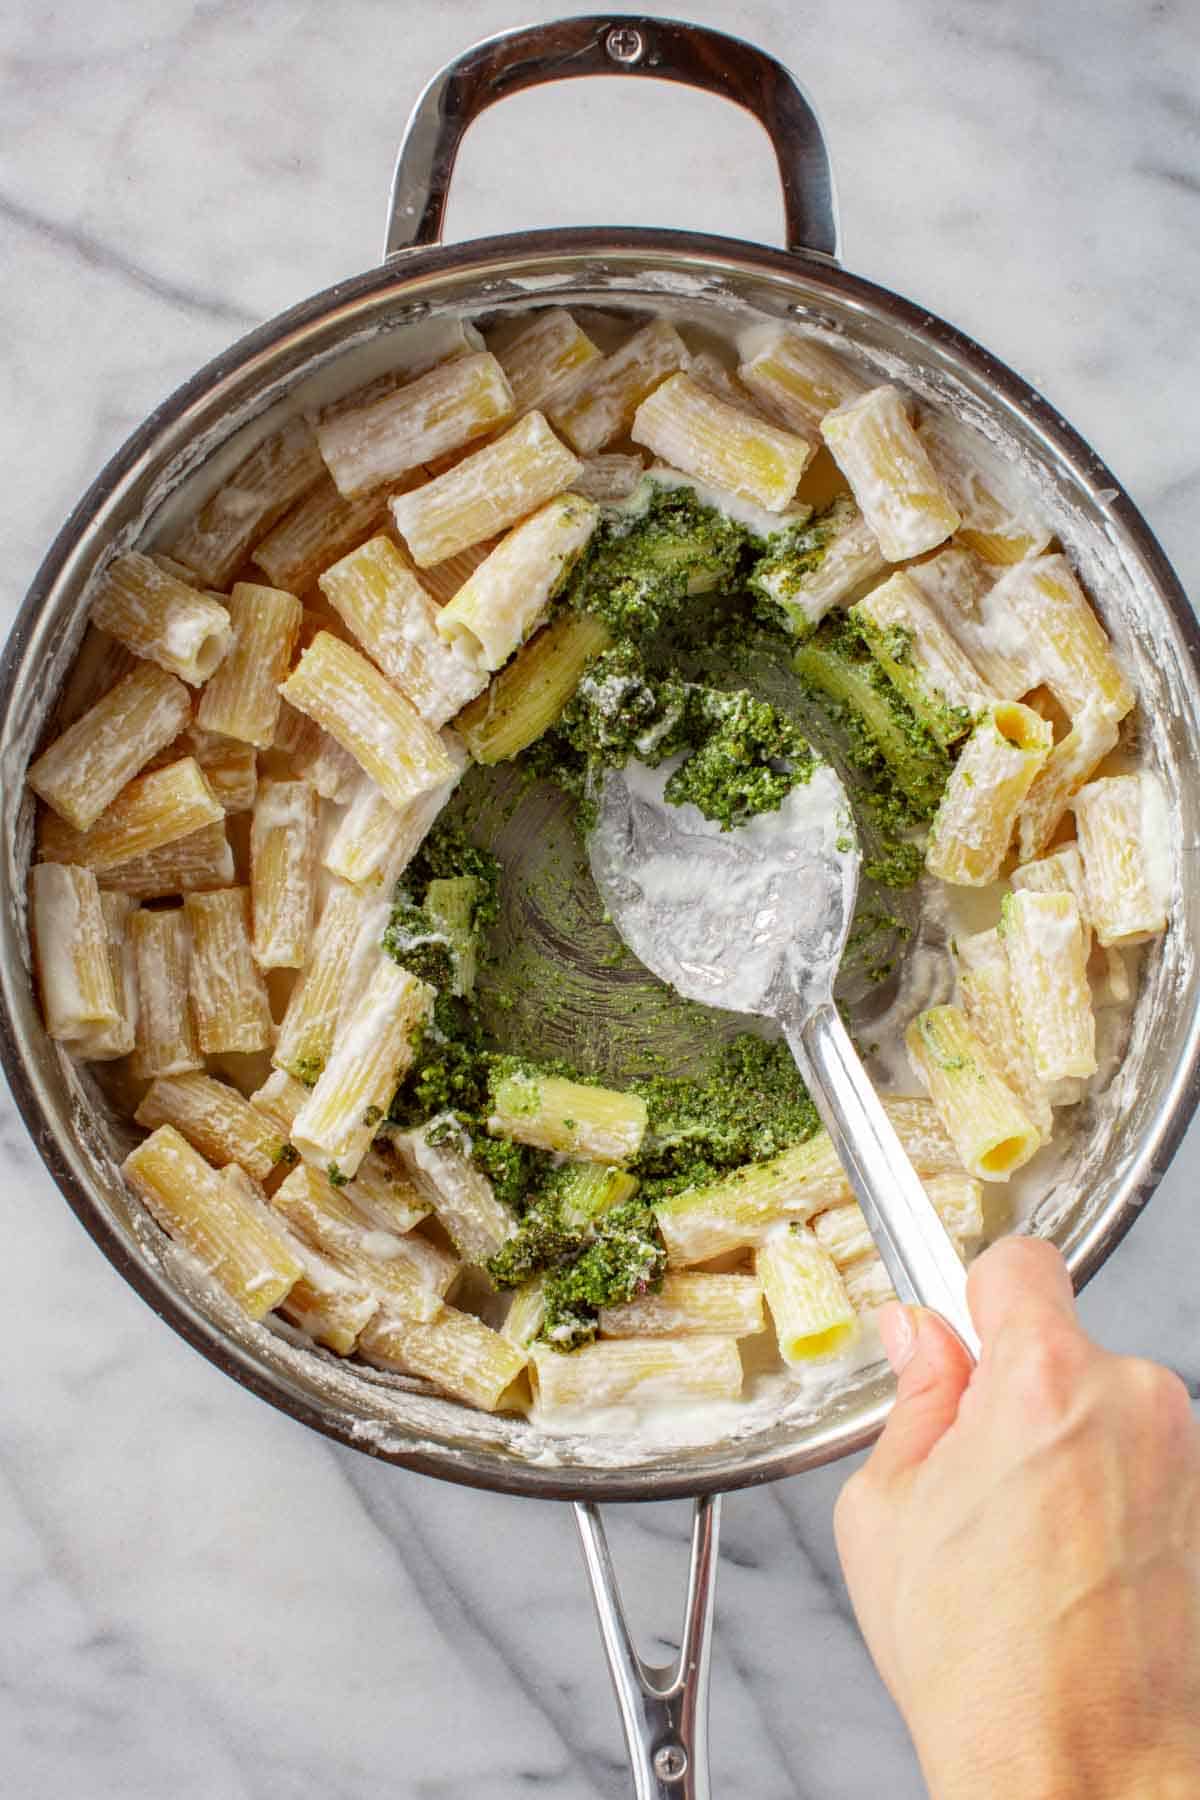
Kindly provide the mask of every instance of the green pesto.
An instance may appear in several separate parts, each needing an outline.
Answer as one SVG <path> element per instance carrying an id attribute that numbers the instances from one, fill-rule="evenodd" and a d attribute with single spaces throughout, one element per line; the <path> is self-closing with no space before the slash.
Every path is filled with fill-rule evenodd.
<path id="1" fill-rule="evenodd" d="M 937 1066 L 947 1073 L 965 1072 L 974 1067 L 973 1059 L 960 1052 L 949 1052 L 939 1039 L 934 1021 L 926 1014 L 920 1014 L 917 1020 L 918 1031 Z"/>
<path id="2" fill-rule="evenodd" d="M 796 636 L 806 636 L 813 628 L 802 605 L 792 602 L 804 579 L 818 570 L 832 542 L 852 521 L 857 513 L 854 503 L 847 496 L 839 496 L 818 515 L 789 525 L 769 538 L 764 551 L 753 562 L 747 578 L 747 588 L 762 601 L 776 619 L 782 618 Z"/>
<path id="3" fill-rule="evenodd" d="M 299 1153 L 290 1141 L 285 1140 L 280 1142 L 272 1158 L 273 1164 L 287 1166 L 296 1164 L 300 1160 Z"/>
<path id="4" fill-rule="evenodd" d="M 846 736 L 850 761 L 867 777 L 867 788 L 878 794 L 877 811 L 897 829 L 906 820 L 931 818 L 950 777 L 950 759 L 896 690 L 868 646 L 858 625 L 848 615 L 840 614 L 823 621 L 816 633 L 793 653 L 793 667 L 802 682 Z"/>
<path id="5" fill-rule="evenodd" d="M 692 595 L 733 583 L 745 558 L 749 539 L 745 529 L 703 504 L 691 490 L 645 482 L 634 507 L 605 517 L 564 587 L 566 601 L 576 609 L 592 612 L 606 623 L 615 636 L 641 638 L 664 627 Z"/>
<path id="6" fill-rule="evenodd" d="M 842 967 L 848 970 L 856 970 L 873 986 L 889 978 L 895 969 L 897 957 L 896 945 L 905 943 L 911 936 L 911 926 L 877 903 L 857 907 L 843 954 Z"/>
<path id="7" fill-rule="evenodd" d="M 856 606 L 848 616 L 861 632 L 864 640 L 900 696 L 933 739 L 946 750 L 972 729 L 973 715 L 968 707 L 951 704 L 940 689 L 929 685 L 913 658 L 914 633 L 910 628 L 897 623 L 882 628 Z"/>
<path id="8" fill-rule="evenodd" d="M 298 1059 L 289 1066 L 288 1072 L 305 1086 L 312 1087 L 317 1083 L 324 1066 L 324 1059 L 316 1055 L 309 1055 Z"/>
<path id="9" fill-rule="evenodd" d="M 473 926 L 481 930 L 495 922 L 499 911 L 500 865 L 494 854 L 472 842 L 459 822 L 440 818 L 430 830 L 404 875 L 404 887 L 416 905 L 423 905 L 430 880 L 472 876 L 478 883 L 474 903 Z"/>
<path id="10" fill-rule="evenodd" d="M 639 1196 L 650 1202 L 715 1179 L 743 1163 L 766 1159 L 811 1136 L 819 1127 L 819 1117 L 787 1046 L 745 1032 L 713 1055 L 708 1075 L 701 1080 L 664 1076 L 632 1084 L 648 1105 L 648 1130 L 640 1152 L 629 1168 L 639 1179 Z"/>
<path id="11" fill-rule="evenodd" d="M 652 1210 L 640 1194 L 602 1215 L 589 1242 L 575 1257 L 547 1271 L 543 1287 L 544 1321 L 538 1338 L 560 1352 L 567 1352 L 595 1339 L 600 1309 L 622 1303 L 659 1289 L 666 1269 L 666 1251 Z"/>
<path id="12" fill-rule="evenodd" d="M 329 1162 L 326 1172 L 329 1182 L 335 1188 L 341 1188 L 347 1185 L 350 1179 L 340 1168 L 336 1162 Z"/>
<path id="13" fill-rule="evenodd" d="M 382 940 L 382 948 L 398 965 L 438 990 L 449 988 L 453 982 L 455 963 L 453 948 L 447 934 L 437 926 L 422 909 L 404 898 L 397 898 Z"/>
<path id="14" fill-rule="evenodd" d="M 878 854 L 865 860 L 863 867 L 865 875 L 885 887 L 899 889 L 911 887 L 920 879 L 924 866 L 924 852 L 921 846 L 905 840 L 890 840 L 885 843 Z"/>

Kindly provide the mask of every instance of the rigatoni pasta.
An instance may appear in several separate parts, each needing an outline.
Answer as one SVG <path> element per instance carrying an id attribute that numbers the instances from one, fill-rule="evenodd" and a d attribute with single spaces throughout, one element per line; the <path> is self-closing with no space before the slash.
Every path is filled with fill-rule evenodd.
<path id="1" fill-rule="evenodd" d="M 641 403 L 669 374 L 687 369 L 690 356 L 682 339 L 671 324 L 658 318 L 634 333 L 617 351 L 590 366 L 582 380 L 573 386 L 565 397 L 551 402 L 547 408 L 551 421 L 575 451 L 584 456 L 598 451 L 628 430 Z"/>
<path id="2" fill-rule="evenodd" d="M 568 487 L 581 464 L 553 432 L 542 414 L 535 411 L 526 415 L 495 440 L 423 486 L 392 500 L 393 519 L 419 569 L 439 564 L 504 530 Z"/>
<path id="3" fill-rule="evenodd" d="M 203 1057 L 199 1048 L 189 1006 L 190 934 L 184 909 L 158 910 L 139 908 L 129 916 L 128 928 L 133 948 L 137 990 L 137 1010 L 133 1072 L 141 1078 L 178 1075 L 203 1068 Z"/>
<path id="4" fill-rule="evenodd" d="M 496 428 L 513 414 L 513 395 L 498 359 L 487 351 L 458 356 L 364 406 L 340 412 L 317 427 L 317 439 L 322 456 L 341 495 L 353 497 L 392 481 Z"/>
<path id="5" fill-rule="evenodd" d="M 984 1181 L 1005 1181 L 1036 1153 L 1042 1139 L 1037 1127 L 991 1060 L 961 1008 L 946 1005 L 932 1008 L 918 1015 L 905 1033 L 910 1063 L 925 1086 L 958 1153 L 964 1169 Z"/>
<path id="6" fill-rule="evenodd" d="M 313 433 L 306 422 L 296 419 L 265 439 L 243 460 L 182 531 L 166 547 L 173 559 L 193 570 L 206 587 L 224 589 L 250 549 L 297 500 L 320 480 L 324 469 Z"/>
<path id="7" fill-rule="evenodd" d="M 646 445 L 667 464 L 710 484 L 776 512 L 789 503 L 814 450 L 811 442 L 721 400 L 684 373 L 671 375 L 639 406 L 630 432 L 636 442 Z"/>
<path id="8" fill-rule="evenodd" d="M 1140 943 L 1162 931 L 1166 926 L 1170 879 L 1164 866 L 1169 842 L 1165 800 L 1157 776 L 1144 770 L 1128 775 L 1107 777 L 1090 783 L 1076 794 L 1071 804 L 1078 830 L 1086 883 L 1088 915 L 1100 944 L 1106 948 Z"/>
<path id="9" fill-rule="evenodd" d="M 514 757 L 538 739 L 559 718 L 588 665 L 611 641 L 607 626 L 593 615 L 564 610 L 533 636 L 490 683 L 482 694 L 458 715 L 455 724 L 472 758 L 478 763 L 493 764 Z"/>
<path id="10" fill-rule="evenodd" d="M 889 561 L 898 562 L 938 546 L 962 523 L 910 421 L 900 390 L 886 385 L 871 390 L 822 417 L 821 433 L 853 491 L 856 501 Z"/>
<path id="11" fill-rule="evenodd" d="M 411 705 L 364 656 L 326 632 L 320 632 L 280 691 L 287 699 L 336 739 L 354 758 L 397 810 L 427 791 L 443 785 L 456 771 L 440 740 Z"/>
<path id="12" fill-rule="evenodd" d="M 233 641 L 227 610 L 216 600 L 169 574 L 148 557 L 134 551 L 117 559 L 107 567 L 91 612 L 92 621 L 140 657 L 148 658 L 193 687 L 204 683 L 220 664 Z"/>
<path id="13" fill-rule="evenodd" d="M 29 786 L 74 830 L 86 832 L 132 778 L 183 730 L 191 715 L 191 702 L 185 685 L 153 663 L 141 662 L 71 726 L 31 765 L 27 777 Z"/>
<path id="14" fill-rule="evenodd" d="M 85 831 L 76 830 L 51 813 L 43 818 L 39 846 L 43 860 L 75 864 L 103 872 L 175 843 L 207 826 L 223 822 L 224 812 L 195 759 L 185 759 L 139 776 L 128 784 Z"/>
<path id="15" fill-rule="evenodd" d="M 196 715 L 200 729 L 267 749 L 274 740 L 280 703 L 278 685 L 287 675 L 300 626 L 301 605 L 294 595 L 280 590 L 240 581 L 231 592 L 228 613 L 234 641 L 219 668 L 205 686 Z"/>
<path id="16" fill-rule="evenodd" d="M 985 886 L 996 880 L 1007 857 L 1019 811 L 1037 774 L 1051 753 L 1052 727 L 1029 708 L 1011 701 L 990 706 L 975 726 L 950 777 L 930 833 L 925 867 L 940 879 L 956 885 Z"/>
<path id="17" fill-rule="evenodd" d="M 250 841 L 250 859 L 254 957 L 260 968 L 303 968 L 308 960 L 313 928 L 316 892 L 318 811 L 316 792 L 305 781 L 269 780 L 260 785 L 253 812 Z"/>
<path id="18" fill-rule="evenodd" d="M 121 1018 L 109 959 L 108 938 L 96 877 L 91 870 L 59 864 L 35 865 L 30 874 L 31 923 L 35 963 L 46 1029 L 51 1037 L 68 1042 L 118 1026 Z"/>
<path id="19" fill-rule="evenodd" d="M 183 905 L 191 940 L 189 995 L 198 1044 L 204 1055 L 243 1054 L 268 1049 L 273 1035 L 269 1002 L 264 982 L 252 954 L 250 939 L 250 895 L 245 887 L 186 895 Z"/>
<path id="20" fill-rule="evenodd" d="M 286 1158 L 288 1134 L 231 1086 L 199 1071 L 154 1079 L 134 1114 L 136 1122 L 151 1131 L 167 1123 L 179 1131 L 206 1160 L 218 1168 L 234 1162 L 258 1181 L 265 1181 Z"/>
<path id="21" fill-rule="evenodd" d="M 440 727 L 480 692 L 487 678 L 474 657 L 461 655 L 442 629 L 443 614 L 390 538 L 375 536 L 321 575 L 320 588 L 360 645 L 384 673 L 396 684 L 428 724 Z"/>
<path id="22" fill-rule="evenodd" d="M 503 539 L 434 620 L 441 642 L 468 667 L 488 672 L 499 669 L 532 631 L 595 529 L 600 513 L 594 504 L 571 494 L 549 501 Z M 463 701 L 473 698 L 482 683 L 482 677 Z"/>

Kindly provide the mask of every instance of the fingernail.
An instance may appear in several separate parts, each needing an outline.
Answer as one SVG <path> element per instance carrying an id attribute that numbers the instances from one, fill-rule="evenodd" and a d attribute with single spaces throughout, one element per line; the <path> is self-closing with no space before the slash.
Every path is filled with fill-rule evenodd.
<path id="1" fill-rule="evenodd" d="M 898 1376 L 911 1359 L 916 1349 L 917 1339 L 916 1319 L 913 1310 L 894 1301 L 880 1309 L 876 1316 L 881 1339 L 893 1373 Z"/>

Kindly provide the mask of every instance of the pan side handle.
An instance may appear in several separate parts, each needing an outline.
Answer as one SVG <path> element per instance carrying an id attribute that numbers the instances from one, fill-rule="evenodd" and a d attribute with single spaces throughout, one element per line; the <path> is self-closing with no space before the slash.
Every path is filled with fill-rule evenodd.
<path id="1" fill-rule="evenodd" d="M 792 250 L 837 259 L 838 237 L 832 170 L 824 138 L 813 108 L 794 76 L 776 59 L 740 38 L 695 24 L 637 15 L 608 14 L 574 18 L 512 30 L 475 44 L 435 75 L 418 99 L 408 122 L 395 168 L 384 257 L 441 241 L 450 181 L 462 139 L 473 120 L 497 99 L 550 82 L 592 75 L 624 75 L 671 81 L 709 92 L 743 107 L 764 127 L 775 153 L 782 187 L 786 247 Z"/>
<path id="2" fill-rule="evenodd" d="M 708 1761 L 708 1689 L 721 1497 L 707 1494 L 695 1502 L 688 1587 L 680 1649 L 674 1662 L 664 1667 L 650 1666 L 637 1654 L 625 1616 L 599 1507 L 592 1503 L 576 1503 L 574 1511 L 630 1759 L 635 1800 L 710 1800 Z"/>

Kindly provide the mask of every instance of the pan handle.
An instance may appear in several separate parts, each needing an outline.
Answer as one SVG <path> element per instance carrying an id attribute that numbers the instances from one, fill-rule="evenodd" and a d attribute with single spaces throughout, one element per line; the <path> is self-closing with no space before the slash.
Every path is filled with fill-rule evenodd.
<path id="1" fill-rule="evenodd" d="M 631 1762 L 635 1800 L 710 1800 L 708 1761 L 708 1699 L 710 1654 L 721 1503 L 719 1494 L 699 1497 L 695 1505 L 687 1597 L 680 1649 L 674 1663 L 663 1667 L 646 1665 L 635 1649 L 625 1616 L 599 1507 L 592 1503 L 575 1503 L 575 1516 Z"/>
<path id="2" fill-rule="evenodd" d="M 741 39 L 700 25 L 637 15 L 606 14 L 572 18 L 508 31 L 474 45 L 435 75 L 419 98 L 408 121 L 395 169 L 384 257 L 441 241 L 450 180 L 465 130 L 490 104 L 511 94 L 557 80 L 590 75 L 646 76 L 701 89 L 742 106 L 765 128 L 777 160 L 783 193 L 786 248 L 836 260 L 838 247 L 835 198 L 829 156 L 815 112 L 796 80 L 779 61 Z"/>

